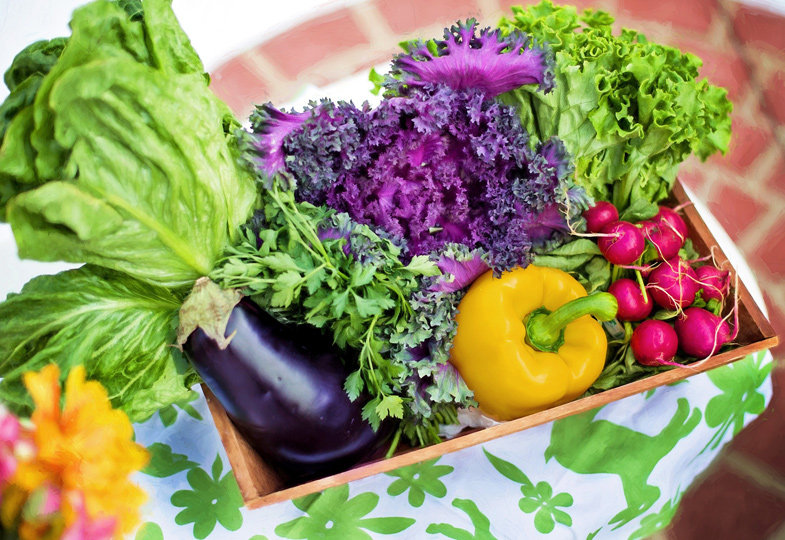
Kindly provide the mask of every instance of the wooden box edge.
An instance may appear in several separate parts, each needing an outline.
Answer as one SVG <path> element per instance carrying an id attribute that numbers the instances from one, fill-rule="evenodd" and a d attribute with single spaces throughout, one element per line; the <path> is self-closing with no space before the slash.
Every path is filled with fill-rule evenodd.
<path id="1" fill-rule="evenodd" d="M 746 357 L 750 354 L 775 347 L 779 343 L 772 326 L 755 301 L 742 281 L 738 280 L 739 303 L 761 339 L 686 366 L 667 371 L 586 397 L 528 416 L 482 429 L 471 430 L 454 438 L 432 446 L 399 452 L 392 457 L 362 464 L 343 472 L 295 486 L 286 488 L 274 472 L 263 461 L 237 431 L 221 405 L 206 386 L 202 385 L 209 408 L 247 508 L 252 509 L 300 497 L 363 478 L 434 458 L 568 416 L 584 412 L 633 395 L 675 382 Z M 691 230 L 691 238 L 699 238 L 713 253 L 718 264 L 727 264 L 735 276 L 735 271 L 696 209 L 690 205 L 684 208 L 685 218 Z M 673 196 L 677 203 L 691 202 L 678 180 L 673 188 Z"/>

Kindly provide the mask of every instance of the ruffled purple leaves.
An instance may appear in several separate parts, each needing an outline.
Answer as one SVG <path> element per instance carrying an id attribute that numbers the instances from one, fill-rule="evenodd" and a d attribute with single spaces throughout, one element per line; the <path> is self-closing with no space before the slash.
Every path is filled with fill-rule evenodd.
<path id="1" fill-rule="evenodd" d="M 567 228 L 559 213 L 565 182 L 571 171 L 568 156 L 557 139 L 532 148 L 514 108 L 489 99 L 479 90 L 455 90 L 443 85 L 429 85 L 410 95 L 384 99 L 376 109 L 359 109 L 350 104 L 322 102 L 297 118 L 301 123 L 284 137 L 279 152 L 264 150 L 284 164 L 286 173 L 295 179 L 297 199 L 318 205 L 327 205 L 352 217 L 357 222 L 378 227 L 407 247 L 409 256 L 437 253 L 448 244 L 462 244 L 487 254 L 487 261 L 497 272 L 525 265 L 531 260 L 533 247 L 550 238 L 549 232 Z M 288 118 L 267 113 L 267 118 Z M 263 138 L 272 130 L 262 130 Z"/>
<path id="2" fill-rule="evenodd" d="M 277 109 L 270 103 L 257 107 L 250 119 L 253 131 L 256 135 L 253 147 L 257 168 L 269 177 L 285 170 L 296 177 L 310 176 L 311 182 L 330 184 L 340 180 L 341 171 L 350 170 L 357 161 L 368 161 L 363 155 L 364 147 L 360 138 L 369 128 L 368 108 L 358 109 L 352 103 L 323 100 L 318 103 L 314 102 L 303 112 L 286 112 Z M 286 148 L 299 148 L 301 153 L 292 153 Z M 298 129 L 307 121 L 308 129 Z M 302 154 L 305 159 L 299 159 Z"/>
<path id="3" fill-rule="evenodd" d="M 438 258 L 437 266 L 442 273 L 435 281 L 429 290 L 440 292 L 449 292 L 458 291 L 467 287 L 478 277 L 489 270 L 489 266 L 482 256 L 479 250 L 469 250 L 465 248 L 461 249 L 460 244 L 443 251 Z"/>
<path id="4" fill-rule="evenodd" d="M 503 37 L 499 30 L 484 29 L 478 33 L 474 19 L 445 30 L 444 41 L 414 42 L 393 61 L 393 76 L 388 78 L 388 96 L 375 108 L 324 100 L 299 113 L 278 111 L 269 105 L 261 106 L 251 118 L 256 138 L 254 148 L 259 169 L 268 175 L 281 174 L 294 181 L 296 198 L 317 205 L 326 205 L 347 214 L 357 222 L 377 227 L 406 248 L 405 257 L 439 253 L 449 244 L 460 244 L 481 254 L 483 262 L 498 272 L 530 263 L 533 249 L 551 242 L 567 229 L 561 210 L 567 194 L 566 183 L 573 170 L 563 144 L 555 139 L 533 146 L 515 108 L 496 101 L 493 96 L 530 83 L 549 90 L 553 83 L 553 58 L 549 50 L 534 45 L 519 31 Z"/>
<path id="5" fill-rule="evenodd" d="M 259 170 L 268 177 L 272 177 L 277 173 L 285 169 L 286 155 L 282 148 L 285 137 L 291 133 L 304 122 L 306 118 L 310 117 L 313 111 L 293 112 L 289 113 L 276 109 L 271 102 L 256 108 L 250 119 L 255 135 L 253 149 L 256 156 L 253 160 Z"/>
<path id="6" fill-rule="evenodd" d="M 476 36 L 477 23 L 473 18 L 444 30 L 444 40 L 434 40 L 429 42 L 415 41 L 406 45 L 407 53 L 397 55 L 393 61 L 391 76 L 384 85 L 396 93 L 405 93 L 404 88 L 418 88 L 431 84 L 444 84 L 455 90 L 474 89 L 482 91 L 488 97 L 493 97 L 524 85 L 538 84 L 540 90 L 547 91 L 553 88 L 555 60 L 551 51 L 534 43 L 522 32 L 515 31 L 504 37 L 499 30 L 484 29 Z"/>

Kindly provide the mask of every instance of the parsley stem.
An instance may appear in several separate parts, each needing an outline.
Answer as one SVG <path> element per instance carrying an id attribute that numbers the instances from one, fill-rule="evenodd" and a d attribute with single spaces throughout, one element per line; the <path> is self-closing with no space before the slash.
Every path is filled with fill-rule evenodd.
<path id="1" fill-rule="evenodd" d="M 273 198 L 280 208 L 290 224 L 301 234 L 310 241 L 312 245 L 302 241 L 300 243 L 317 258 L 321 258 L 332 271 L 345 279 L 348 277 L 342 273 L 334 266 L 317 233 L 310 225 L 308 220 L 304 219 L 292 200 L 292 208 L 294 216 L 289 210 L 279 196 L 277 184 L 270 193 Z M 320 253 L 314 251 L 313 247 L 316 247 Z"/>
<path id="2" fill-rule="evenodd" d="M 368 364 L 368 368 L 370 372 L 370 378 L 376 391 L 383 396 L 385 395 L 382 390 L 374 368 L 375 363 L 373 359 L 376 354 L 371 344 L 371 340 L 373 336 L 373 331 L 379 315 L 375 315 L 372 320 L 365 335 L 365 339 L 363 345 L 363 349 L 368 351 L 369 360 Z"/>
<path id="3" fill-rule="evenodd" d="M 311 277 L 316 274 L 320 271 L 328 266 L 327 262 L 323 262 L 322 264 L 317 267 L 316 267 L 307 274 L 305 275 L 300 279 L 300 283 L 305 283 Z"/>
<path id="4" fill-rule="evenodd" d="M 388 458 L 392 457 L 396 450 L 400 439 L 403 429 L 400 425 L 399 427 L 395 432 L 392 441 L 388 450 L 384 458 Z"/>
<path id="5" fill-rule="evenodd" d="M 285 216 L 288 224 L 289 224 L 301 234 L 307 237 L 309 233 L 314 234 L 307 226 L 304 230 L 302 224 L 302 219 L 297 219 L 291 213 L 284 202 L 280 198 L 277 185 L 274 185 L 272 190 L 267 191 Z M 322 253 L 322 257 L 314 251 L 310 244 L 301 241 L 300 243 L 316 258 L 323 258 L 330 262 L 329 259 L 324 252 Z M 323 251 L 323 247 L 317 236 L 316 237 L 316 242 L 313 238 L 309 238 L 315 245 L 319 245 Z M 297 213 L 296 208 L 295 209 L 295 213 Z"/>

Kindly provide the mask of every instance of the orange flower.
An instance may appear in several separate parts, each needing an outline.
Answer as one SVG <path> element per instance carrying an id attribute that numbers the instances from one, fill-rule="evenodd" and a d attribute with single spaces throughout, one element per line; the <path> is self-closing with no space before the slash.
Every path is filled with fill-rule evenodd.
<path id="1" fill-rule="evenodd" d="M 147 451 L 132 440 L 133 432 L 131 423 L 122 411 L 112 409 L 106 390 L 98 382 L 85 380 L 85 370 L 82 365 L 72 368 L 65 383 L 65 397 L 62 409 L 60 403 L 59 367 L 53 364 L 47 366 L 37 373 L 29 372 L 24 375 L 24 382 L 35 403 L 35 409 L 31 417 L 36 453 L 29 460 L 21 461 L 11 482 L 30 493 L 42 485 L 52 485 L 63 494 L 63 513 L 67 527 L 80 519 L 79 510 L 67 502 L 77 495 L 83 500 L 87 515 L 92 520 L 117 519 L 116 533 L 117 537 L 134 529 L 139 520 L 139 508 L 146 498 L 144 492 L 129 480 L 129 475 L 143 467 L 148 461 Z"/>

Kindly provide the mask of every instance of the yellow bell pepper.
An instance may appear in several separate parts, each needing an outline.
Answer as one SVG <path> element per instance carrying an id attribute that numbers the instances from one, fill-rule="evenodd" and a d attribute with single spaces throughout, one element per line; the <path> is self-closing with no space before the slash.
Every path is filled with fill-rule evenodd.
<path id="1" fill-rule="evenodd" d="M 450 361 L 458 370 L 484 413 L 498 420 L 509 420 L 546 409 L 574 399 L 584 393 L 598 377 L 604 366 L 608 340 L 600 324 L 591 315 L 603 320 L 614 319 L 618 307 L 616 300 L 610 293 L 597 293 L 587 296 L 584 287 L 565 271 L 530 265 L 503 274 L 498 278 L 490 271 L 478 278 L 470 287 L 458 307 L 457 326 Z"/>

